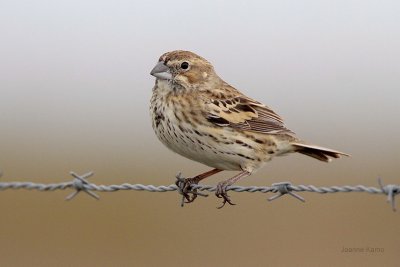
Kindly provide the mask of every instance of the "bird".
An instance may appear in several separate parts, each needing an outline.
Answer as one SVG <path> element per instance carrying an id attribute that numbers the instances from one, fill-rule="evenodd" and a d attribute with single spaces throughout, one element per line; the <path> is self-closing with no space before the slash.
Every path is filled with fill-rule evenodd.
<path id="1" fill-rule="evenodd" d="M 153 130 L 160 141 L 171 150 L 185 157 L 211 167 L 211 170 L 189 178 L 179 179 L 176 184 L 184 198 L 185 203 L 192 203 L 200 193 L 191 188 L 204 179 L 222 171 L 239 171 L 236 175 L 217 184 L 215 195 L 223 200 L 221 208 L 227 203 L 234 205 L 227 193 L 227 188 L 239 180 L 252 174 L 261 168 L 274 157 L 296 152 L 306 155 L 324 162 L 329 162 L 333 158 L 350 155 L 345 153 L 311 144 L 297 137 L 295 133 L 286 127 L 281 117 L 266 105 L 245 95 L 219 77 L 211 63 L 204 58 L 190 51 L 177 50 L 164 53 L 149 74 L 156 78 L 150 102 L 150 112 Z"/>

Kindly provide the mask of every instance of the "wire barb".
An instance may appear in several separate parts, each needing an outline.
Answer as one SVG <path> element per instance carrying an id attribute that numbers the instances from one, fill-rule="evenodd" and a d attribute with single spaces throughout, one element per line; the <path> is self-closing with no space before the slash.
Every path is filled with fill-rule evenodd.
<path id="1" fill-rule="evenodd" d="M 400 186 L 392 184 L 391 184 L 384 186 L 383 183 L 382 179 L 379 177 L 378 178 L 378 183 L 383 193 L 387 195 L 387 202 L 390 203 L 391 206 L 393 211 L 396 211 L 395 202 L 395 196 L 400 193 Z"/>
<path id="2" fill-rule="evenodd" d="M 288 194 L 297 199 L 301 201 L 301 202 L 305 202 L 305 199 L 299 195 L 292 192 L 292 190 L 291 186 L 292 186 L 291 182 L 282 182 L 278 183 L 273 183 L 271 186 L 275 188 L 271 191 L 275 193 L 278 192 L 280 193 L 269 198 L 268 197 L 268 201 L 272 201 L 286 194 Z"/>
<path id="3" fill-rule="evenodd" d="M 92 197 L 98 200 L 99 200 L 100 197 L 96 194 L 85 187 L 85 185 L 88 185 L 89 183 L 86 179 L 94 175 L 94 172 L 89 172 L 85 174 L 81 175 L 77 175 L 76 173 L 71 171 L 70 173 L 74 178 L 71 184 L 73 188 L 77 189 L 76 190 L 64 199 L 68 201 L 71 200 L 82 191 L 86 193 Z"/>

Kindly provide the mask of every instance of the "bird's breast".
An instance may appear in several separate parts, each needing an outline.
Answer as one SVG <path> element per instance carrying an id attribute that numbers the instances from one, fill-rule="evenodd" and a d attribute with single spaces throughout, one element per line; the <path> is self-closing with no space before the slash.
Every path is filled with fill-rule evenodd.
<path id="1" fill-rule="evenodd" d="M 272 139 L 270 140 L 263 139 L 263 141 L 258 137 L 227 127 L 223 127 L 209 124 L 202 116 L 201 108 L 193 100 L 187 101 L 182 98 L 159 94 L 155 92 L 152 97 L 150 110 L 152 118 L 152 125 L 155 132 L 160 141 L 170 149 L 183 156 L 212 167 L 224 170 L 245 170 L 252 171 L 261 167 L 264 163 L 272 158 L 276 147 Z"/>

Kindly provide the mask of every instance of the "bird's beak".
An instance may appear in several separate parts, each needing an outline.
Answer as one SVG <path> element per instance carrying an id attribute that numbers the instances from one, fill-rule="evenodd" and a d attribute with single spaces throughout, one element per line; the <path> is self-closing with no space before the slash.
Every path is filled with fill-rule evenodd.
<path id="1" fill-rule="evenodd" d="M 169 69 L 164 63 L 164 62 L 161 61 L 156 64 L 156 66 L 151 70 L 150 74 L 153 76 L 162 80 L 172 80 L 172 76 Z"/>

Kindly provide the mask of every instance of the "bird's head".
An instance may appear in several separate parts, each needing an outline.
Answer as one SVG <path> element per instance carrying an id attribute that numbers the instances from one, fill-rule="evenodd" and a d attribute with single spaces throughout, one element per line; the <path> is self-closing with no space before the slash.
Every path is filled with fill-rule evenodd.
<path id="1" fill-rule="evenodd" d="M 158 80 L 167 81 L 187 89 L 196 88 L 217 77 L 212 66 L 208 61 L 192 52 L 188 51 L 176 50 L 177 51 L 168 52 L 162 55 L 155 67 L 151 70 L 150 74 L 157 78 Z"/>

